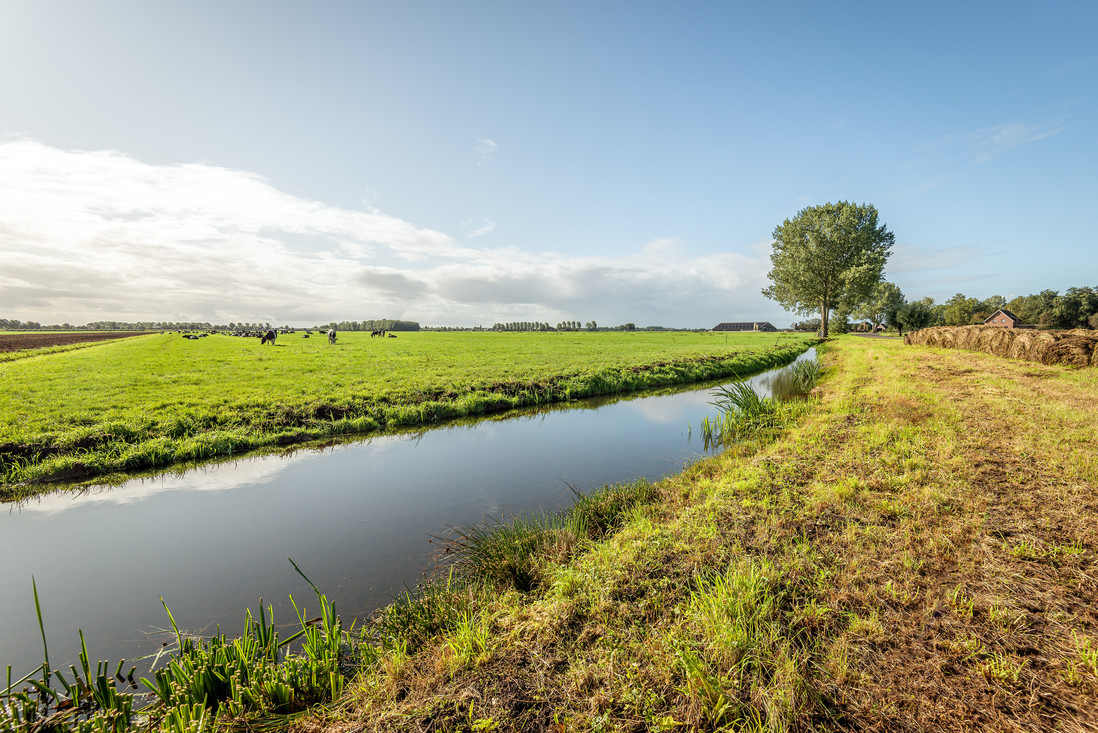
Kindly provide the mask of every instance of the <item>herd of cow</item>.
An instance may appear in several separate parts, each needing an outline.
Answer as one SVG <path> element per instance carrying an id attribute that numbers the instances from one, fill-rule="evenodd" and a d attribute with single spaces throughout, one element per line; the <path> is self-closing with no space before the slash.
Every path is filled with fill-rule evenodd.
<path id="1" fill-rule="evenodd" d="M 277 335 L 296 333 L 296 330 L 286 330 L 268 329 L 264 331 L 250 330 L 238 330 L 228 334 L 232 336 L 261 338 L 261 345 L 269 343 L 274 345 Z M 376 330 L 371 332 L 371 337 L 396 338 L 396 335 L 385 330 Z M 326 333 L 329 345 L 335 345 L 337 338 L 336 329 L 328 329 Z M 219 333 L 215 331 L 199 334 L 187 333 L 183 334 L 183 338 L 192 340 L 207 336 L 212 333 Z M 312 330 L 305 330 L 301 338 L 310 338 Z"/>
<path id="2" fill-rule="evenodd" d="M 269 329 L 264 332 L 257 334 L 261 340 L 261 345 L 268 343 L 274 345 L 276 337 L 280 332 L 274 329 Z M 329 345 L 335 345 L 337 337 L 335 329 L 329 329 L 326 333 Z M 302 338 L 309 338 L 311 335 L 311 331 L 307 330 L 303 333 Z M 288 333 L 295 333 L 295 331 L 291 331 Z"/>

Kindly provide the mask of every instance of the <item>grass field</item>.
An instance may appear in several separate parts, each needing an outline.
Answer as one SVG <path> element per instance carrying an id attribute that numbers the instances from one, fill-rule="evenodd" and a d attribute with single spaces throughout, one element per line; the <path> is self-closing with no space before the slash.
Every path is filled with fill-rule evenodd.
<path id="1" fill-rule="evenodd" d="M 397 338 L 373 338 L 363 333 L 342 333 L 333 347 L 321 336 L 283 335 L 274 346 L 261 346 L 258 339 L 214 335 L 191 341 L 174 334 L 160 334 L 97 344 L 63 352 L 13 352 L 0 368 L 0 498 L 10 498 L 35 489 L 24 482 L 107 474 L 119 470 L 165 465 L 267 446 L 393 427 L 407 427 L 516 407 L 748 373 L 789 361 L 811 342 L 806 336 L 790 334 L 638 333 L 418 333 L 400 333 Z"/>

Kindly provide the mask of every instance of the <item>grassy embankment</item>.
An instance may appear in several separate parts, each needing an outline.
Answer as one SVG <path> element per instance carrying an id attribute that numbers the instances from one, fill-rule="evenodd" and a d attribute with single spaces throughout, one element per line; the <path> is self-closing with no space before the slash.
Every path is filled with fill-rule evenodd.
<path id="1" fill-rule="evenodd" d="M 321 337 L 282 336 L 275 346 L 261 346 L 257 340 L 215 335 L 193 341 L 167 334 L 103 343 L 63 353 L 18 352 L 23 357 L 0 363 L 0 499 L 10 499 L 41 488 L 25 482 L 84 477 L 208 458 L 255 448 L 390 428 L 405 428 L 512 408 L 703 380 L 757 371 L 789 361 L 812 341 L 795 334 L 636 333 L 579 333 L 401 333 L 396 339 L 373 339 L 367 334 L 342 334 L 334 347 Z"/>
<path id="2" fill-rule="evenodd" d="M 683 730 L 720 728 L 774 730 L 1085 730 L 1098 726 L 1098 373 L 980 355 L 848 337 L 832 343 L 820 402 L 779 432 L 748 441 L 663 482 L 620 515 L 616 526 L 597 542 L 575 522 L 542 532 L 504 533 L 513 548 L 533 547 L 533 558 L 515 564 L 526 550 L 463 553 L 460 540 L 455 577 L 434 587 L 430 602 L 394 604 L 379 621 L 374 655 L 337 704 L 298 726 L 307 730 Z M 496 572 L 515 565 L 531 573 Z"/>

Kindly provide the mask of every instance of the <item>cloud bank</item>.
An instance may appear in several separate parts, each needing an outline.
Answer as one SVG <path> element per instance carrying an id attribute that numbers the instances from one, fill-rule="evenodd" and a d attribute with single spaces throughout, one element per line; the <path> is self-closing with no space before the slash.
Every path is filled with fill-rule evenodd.
<path id="1" fill-rule="evenodd" d="M 471 247 L 448 234 L 420 227 L 374 210 L 346 210 L 288 195 L 255 174 L 209 165 L 149 165 L 116 151 L 68 151 L 25 139 L 0 143 L 0 316 L 53 323 L 125 320 L 265 321 L 297 325 L 386 317 L 416 320 L 425 325 L 490 325 L 495 321 L 593 319 L 607 325 L 630 321 L 640 325 L 705 326 L 770 307 L 759 294 L 769 263 L 761 253 L 693 255 L 674 238 L 653 240 L 627 256 L 600 256 Z M 468 220 L 465 240 L 484 235 L 494 226 L 489 220 Z"/>

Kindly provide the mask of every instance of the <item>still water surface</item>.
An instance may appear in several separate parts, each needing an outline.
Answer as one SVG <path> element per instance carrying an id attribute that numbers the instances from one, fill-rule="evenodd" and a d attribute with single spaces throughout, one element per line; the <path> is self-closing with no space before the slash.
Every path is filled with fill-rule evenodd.
<path id="1" fill-rule="evenodd" d="M 384 435 L 322 448 L 298 449 L 283 455 L 243 458 L 76 493 L 59 492 L 0 508 L 0 675 L 9 664 L 18 678 L 42 662 L 42 649 L 32 592 L 32 575 L 42 604 L 52 666 L 65 668 L 78 650 L 77 629 L 83 629 L 92 659 L 131 659 L 154 652 L 166 638 L 161 629 L 169 626 L 161 596 L 182 629 L 209 636 L 218 628 L 235 635 L 242 629 L 245 609 L 258 610 L 259 598 L 274 606 L 276 620 L 289 626 L 295 616 L 288 595 L 316 612 L 315 596 L 286 560 L 289 556 L 330 597 L 347 625 L 383 605 L 406 584 L 414 585 L 431 561 L 429 537 L 452 527 L 521 512 L 567 507 L 571 502 L 570 483 L 583 491 L 642 477 L 655 480 L 676 472 L 706 453 L 698 429 L 703 417 L 716 414 L 709 402 L 714 384 L 655 394 L 596 400 L 408 434 Z M 750 378 L 761 394 L 784 394 L 791 391 L 789 366 Z"/>

